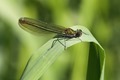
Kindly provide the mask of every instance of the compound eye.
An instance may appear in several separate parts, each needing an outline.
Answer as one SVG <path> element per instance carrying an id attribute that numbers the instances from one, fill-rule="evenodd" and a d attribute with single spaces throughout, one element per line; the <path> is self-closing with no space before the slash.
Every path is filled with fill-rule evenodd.
<path id="1" fill-rule="evenodd" d="M 77 32 L 76 35 L 76 37 L 80 37 L 81 35 L 81 33 Z"/>
<path id="2" fill-rule="evenodd" d="M 82 30 L 80 29 L 78 29 L 76 33 L 76 37 L 80 37 L 82 34 Z"/>

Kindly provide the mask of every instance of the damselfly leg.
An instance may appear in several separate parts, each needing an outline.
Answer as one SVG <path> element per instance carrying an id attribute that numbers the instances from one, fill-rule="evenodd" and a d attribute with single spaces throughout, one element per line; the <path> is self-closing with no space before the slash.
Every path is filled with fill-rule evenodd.
<path id="1" fill-rule="evenodd" d="M 49 50 L 54 47 L 54 45 L 57 43 L 55 42 L 59 42 L 64 48 L 65 50 L 66 48 L 66 43 L 67 39 L 60 38 L 56 38 L 52 43 L 51 47 L 47 50 Z M 64 40 L 64 44 L 60 41 L 63 40 Z"/>

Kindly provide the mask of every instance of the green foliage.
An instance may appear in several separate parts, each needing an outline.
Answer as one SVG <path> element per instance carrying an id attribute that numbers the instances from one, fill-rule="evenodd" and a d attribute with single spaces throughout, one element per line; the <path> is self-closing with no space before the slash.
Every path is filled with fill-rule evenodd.
<path id="1" fill-rule="evenodd" d="M 104 48 L 106 53 L 105 70 L 105 80 L 120 80 L 120 68 L 119 70 L 120 64 L 120 44 L 119 46 L 120 40 L 120 8 L 120 4 L 119 6 L 120 0 L 1 0 L 0 3 L 0 80 L 19 80 L 21 75 L 28 60 L 31 55 L 34 51 L 36 51 L 35 53 L 39 52 L 39 49 L 37 52 L 36 49 L 37 49 L 44 43 L 52 37 L 48 36 L 47 37 L 41 36 L 39 38 L 31 35 L 20 28 L 18 24 L 18 19 L 21 17 L 28 17 L 59 25 L 66 26 L 64 27 L 69 27 L 77 24 L 78 25 L 82 25 L 87 27 L 92 33 L 98 41 Z M 85 80 L 90 78 L 93 79 L 97 79 L 100 77 L 102 80 L 102 76 L 104 71 L 104 66 L 102 70 L 102 65 L 100 64 L 104 64 L 104 57 L 98 57 L 103 55 L 102 54 L 98 55 L 97 55 L 99 51 L 101 52 L 102 48 L 97 48 L 100 47 L 96 44 L 92 42 L 92 44 L 90 41 L 90 48 L 88 49 L 89 44 L 83 42 L 79 44 L 78 43 L 64 51 L 62 55 L 58 56 L 54 63 L 49 67 L 47 71 L 40 79 L 41 80 Z M 94 77 L 93 78 L 93 74 L 97 73 L 97 70 L 99 74 Z M 52 40 L 48 46 L 49 47 L 50 47 Z M 70 44 L 72 44 L 71 42 L 70 40 Z M 75 41 L 73 41 L 74 45 Z M 63 47 L 62 45 L 59 46 Z M 90 53 L 91 51 L 91 54 L 87 54 Z"/>

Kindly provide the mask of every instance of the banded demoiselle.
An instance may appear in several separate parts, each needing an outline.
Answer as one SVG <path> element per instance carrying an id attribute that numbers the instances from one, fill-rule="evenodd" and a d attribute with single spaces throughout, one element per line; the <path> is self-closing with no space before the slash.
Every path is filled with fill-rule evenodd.
<path id="1" fill-rule="evenodd" d="M 60 40 L 64 39 L 65 41 L 73 38 L 77 38 L 81 36 L 83 32 L 82 31 L 81 29 L 74 30 L 70 28 L 66 28 L 62 26 L 50 24 L 47 23 L 39 20 L 32 19 L 32 18 L 23 17 L 19 19 L 19 23 L 20 27 L 21 27 L 26 30 L 30 32 L 32 31 L 33 32 L 42 34 L 46 33 L 50 34 L 51 33 L 55 33 L 56 35 L 52 38 L 56 38 L 57 39 L 53 41 L 51 48 L 52 48 L 57 41 L 61 43 L 64 47 L 65 49 L 66 47 L 67 46 L 60 41 Z"/>

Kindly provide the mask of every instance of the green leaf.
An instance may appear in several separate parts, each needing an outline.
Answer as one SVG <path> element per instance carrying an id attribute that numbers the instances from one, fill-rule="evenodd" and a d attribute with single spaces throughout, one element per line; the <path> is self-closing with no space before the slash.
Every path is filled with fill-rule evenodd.
<path id="1" fill-rule="evenodd" d="M 51 47 L 52 43 L 55 39 L 56 38 L 49 40 L 48 42 L 41 47 L 40 48 L 40 49 L 33 54 L 29 60 L 27 65 L 24 71 L 22 77 L 21 75 L 21 80 L 38 80 L 46 71 L 49 67 L 59 56 L 64 50 L 64 46 L 62 45 L 58 42 L 56 42 L 56 43 L 50 50 L 49 48 Z M 77 26 L 70 27 L 75 30 L 77 29 L 81 29 L 84 32 L 80 38 L 77 38 L 71 39 L 67 41 L 66 40 L 66 44 L 67 48 L 75 44 L 82 42 L 90 42 L 90 44 L 89 59 L 88 63 L 87 78 L 85 79 L 90 80 L 104 80 L 104 75 L 105 59 L 105 54 L 104 50 L 101 46 L 93 36 L 88 29 L 82 26 L 77 25 Z M 59 40 L 63 43 L 64 43 L 64 40 Z M 87 34 L 84 34 L 85 33 Z"/>

